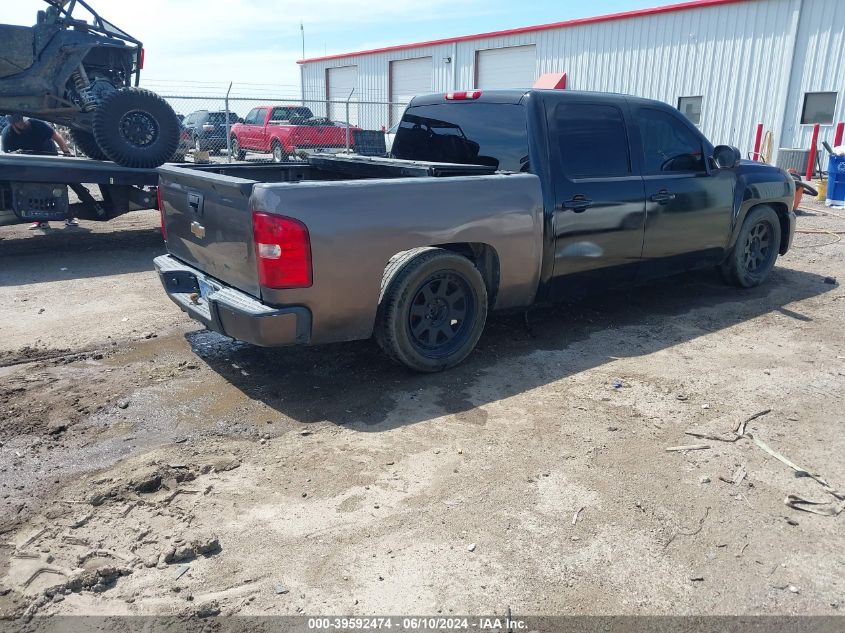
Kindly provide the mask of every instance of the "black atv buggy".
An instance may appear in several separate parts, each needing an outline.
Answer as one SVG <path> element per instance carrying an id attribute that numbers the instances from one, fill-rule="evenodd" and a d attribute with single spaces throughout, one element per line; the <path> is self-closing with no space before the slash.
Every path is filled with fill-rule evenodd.
<path id="1" fill-rule="evenodd" d="M 128 167 L 149 168 L 162 164 L 173 156 L 179 142 L 180 126 L 172 107 L 156 94 L 138 87 L 144 56 L 141 42 L 101 17 L 83 0 L 45 0 L 50 7 L 38 12 L 36 26 L 0 25 L 0 113 L 16 113 L 70 127 L 75 145 L 91 158 L 112 161 Z M 92 22 L 73 17 L 83 9 L 94 18 Z"/>

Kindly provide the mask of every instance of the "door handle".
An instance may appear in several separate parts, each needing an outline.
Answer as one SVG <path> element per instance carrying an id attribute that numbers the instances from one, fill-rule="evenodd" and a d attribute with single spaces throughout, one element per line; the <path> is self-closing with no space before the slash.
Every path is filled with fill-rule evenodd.
<path id="1" fill-rule="evenodd" d="M 570 209 L 577 213 L 581 213 L 593 205 L 593 200 L 587 198 L 583 195 L 576 195 L 571 199 L 564 202 L 563 205 L 564 209 Z"/>
<path id="2" fill-rule="evenodd" d="M 665 204 L 675 199 L 677 195 L 670 193 L 667 189 L 663 189 L 650 197 L 651 200 L 660 204 Z"/>
<path id="3" fill-rule="evenodd" d="M 203 195 L 199 193 L 187 193 L 187 201 L 188 205 L 194 212 L 198 216 L 203 216 Z"/>

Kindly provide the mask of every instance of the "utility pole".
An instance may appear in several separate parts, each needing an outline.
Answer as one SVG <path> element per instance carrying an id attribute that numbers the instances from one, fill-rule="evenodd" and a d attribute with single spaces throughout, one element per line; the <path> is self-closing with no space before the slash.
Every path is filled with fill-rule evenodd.
<path id="1" fill-rule="evenodd" d="M 301 32 L 302 50 L 302 59 L 305 59 L 305 44 L 304 25 L 302 21 L 301 20 L 300 27 Z"/>

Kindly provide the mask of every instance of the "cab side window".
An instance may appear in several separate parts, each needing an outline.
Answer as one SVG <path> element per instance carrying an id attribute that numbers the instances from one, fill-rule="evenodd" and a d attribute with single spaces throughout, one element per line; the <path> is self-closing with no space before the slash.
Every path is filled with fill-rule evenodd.
<path id="1" fill-rule="evenodd" d="M 637 113 L 637 117 L 643 149 L 643 174 L 706 172 L 702 141 L 690 129 L 674 116 L 664 111 L 648 108 L 640 108 Z"/>
<path id="2" fill-rule="evenodd" d="M 256 123 L 258 108 L 253 108 L 247 115 L 244 120 L 244 123 L 248 125 L 253 125 Z"/>
<path id="3" fill-rule="evenodd" d="M 621 110 L 614 106 L 597 104 L 563 102 L 556 107 L 552 121 L 552 135 L 558 148 L 560 165 L 564 173 L 569 179 L 623 177 L 631 174 L 631 166 L 626 127 Z"/>

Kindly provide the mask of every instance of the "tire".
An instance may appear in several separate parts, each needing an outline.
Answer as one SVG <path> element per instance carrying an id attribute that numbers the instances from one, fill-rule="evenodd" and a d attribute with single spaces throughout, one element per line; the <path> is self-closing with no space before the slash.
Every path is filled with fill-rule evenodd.
<path id="1" fill-rule="evenodd" d="M 273 140 L 271 145 L 271 149 L 273 157 L 273 161 L 276 163 L 282 163 L 286 161 L 287 155 L 281 143 L 277 140 Z"/>
<path id="2" fill-rule="evenodd" d="M 421 248 L 406 252 L 391 261 L 385 272 L 375 326 L 375 340 L 389 357 L 413 370 L 421 372 L 438 372 L 458 364 L 466 358 L 475 347 L 485 326 L 488 306 L 487 290 L 481 274 L 470 260 L 453 252 L 436 248 Z"/>
<path id="3" fill-rule="evenodd" d="M 773 208 L 767 205 L 762 205 L 753 209 L 747 216 L 740 230 L 735 246 L 726 260 L 720 267 L 721 274 L 727 282 L 740 287 L 751 288 L 764 282 L 773 268 L 778 257 L 781 239 L 781 225 L 777 214 Z"/>
<path id="4" fill-rule="evenodd" d="M 238 140 L 236 136 L 231 137 L 231 148 L 232 154 L 236 160 L 241 161 L 245 160 L 246 156 L 246 152 L 242 149 Z"/>
<path id="5" fill-rule="evenodd" d="M 178 147 L 180 132 L 180 124 L 171 106 L 161 97 L 150 91 L 138 88 L 123 88 L 107 95 L 99 105 L 94 115 L 94 136 L 99 146 L 108 158 L 121 165 L 138 168 L 150 168 L 159 166 L 171 158 Z"/>
<path id="6" fill-rule="evenodd" d="M 90 159 L 103 161 L 108 160 L 107 156 L 100 148 L 92 133 L 76 129 L 72 129 L 70 133 L 73 140 L 77 147 Z"/>

